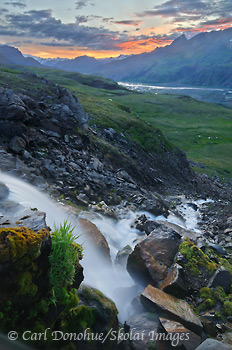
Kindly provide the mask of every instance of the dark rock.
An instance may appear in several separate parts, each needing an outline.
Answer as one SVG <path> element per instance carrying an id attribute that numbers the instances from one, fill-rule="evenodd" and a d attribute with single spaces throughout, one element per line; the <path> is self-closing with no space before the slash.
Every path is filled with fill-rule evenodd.
<path id="1" fill-rule="evenodd" d="M 231 273 L 224 268 L 222 267 L 220 267 L 214 274 L 210 280 L 208 286 L 209 288 L 213 287 L 222 286 L 226 293 L 229 293 L 230 291 L 230 287 L 232 279 L 232 277 Z"/>
<path id="2" fill-rule="evenodd" d="M 183 267 L 177 264 L 175 264 L 172 268 L 171 272 L 168 275 L 164 280 L 159 287 L 159 289 L 160 289 L 167 293 L 177 297 L 182 297 L 186 295 L 187 290 L 185 284 L 183 280 Z"/>
<path id="3" fill-rule="evenodd" d="M 84 305 L 90 308 L 91 311 L 94 318 L 94 323 L 91 329 L 93 333 L 97 334 L 104 333 L 106 337 L 109 331 L 111 333 L 113 331 L 118 333 L 118 326 L 119 328 L 117 316 L 118 311 L 113 301 L 107 298 L 106 296 L 96 289 L 83 285 L 78 289 L 78 296 L 80 300 L 80 306 Z M 99 347 L 96 346 L 96 349 L 101 349 L 105 350 L 112 349 L 116 349 L 117 345 L 117 339 L 111 341 L 109 336 L 104 343 L 99 342 Z M 86 350 L 86 347 L 82 348 Z M 79 349 L 79 343 L 78 346 Z"/>
<path id="4" fill-rule="evenodd" d="M 9 149 L 16 153 L 17 154 L 23 153 L 25 149 L 26 145 L 26 141 L 20 137 L 18 136 L 16 136 L 12 139 L 11 140 L 9 144 Z"/>
<path id="5" fill-rule="evenodd" d="M 223 344 L 223 343 L 214 339 L 206 339 L 201 345 L 196 348 L 196 350 L 231 350 L 231 346 L 227 344 Z"/>
<path id="6" fill-rule="evenodd" d="M 188 303 L 183 300 L 177 298 L 167 294 L 160 290 L 150 285 L 148 285 L 146 289 L 142 292 L 141 296 L 141 300 L 145 307 L 151 308 L 161 312 L 175 321 L 179 322 L 185 326 L 188 329 L 192 331 L 198 335 L 201 335 L 203 327 L 201 322 L 198 316 L 194 314 L 194 313 Z"/>
<path id="7" fill-rule="evenodd" d="M 131 343 L 133 349 L 136 350 L 148 350 L 152 348 L 152 344 L 154 347 L 156 344 L 156 340 L 155 336 L 157 332 L 159 324 L 159 320 L 156 314 L 152 313 L 141 313 L 143 314 L 136 315 L 127 320 L 127 325 L 129 326 L 131 334 Z"/>
<path id="8" fill-rule="evenodd" d="M 166 277 L 168 273 L 168 268 L 173 264 L 174 258 L 178 250 L 179 246 L 181 242 L 181 238 L 179 234 L 172 229 L 168 228 L 164 225 L 160 225 L 158 228 L 151 232 L 149 236 L 141 242 L 137 244 L 134 250 L 129 256 L 127 266 L 128 271 L 135 280 L 143 281 L 145 283 L 150 283 L 156 285 Z"/>
<path id="9" fill-rule="evenodd" d="M 170 338 L 172 346 L 175 347 L 179 348 L 184 345 L 184 349 L 189 350 L 195 350 L 198 345 L 200 345 L 201 341 L 201 337 L 198 336 L 194 333 L 190 331 L 181 324 L 177 322 L 161 317 L 159 319 L 162 326 L 166 332 L 166 333 L 170 335 Z"/>
<path id="10" fill-rule="evenodd" d="M 168 208 L 166 204 L 161 200 L 157 198 L 154 197 L 153 199 L 145 199 L 142 203 L 141 207 L 145 210 L 151 213 L 156 216 L 164 215 L 166 218 L 168 215 Z"/>

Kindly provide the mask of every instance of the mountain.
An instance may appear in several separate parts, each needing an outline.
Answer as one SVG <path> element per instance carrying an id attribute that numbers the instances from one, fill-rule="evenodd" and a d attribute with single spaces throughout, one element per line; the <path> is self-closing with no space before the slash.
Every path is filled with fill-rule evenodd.
<path id="1" fill-rule="evenodd" d="M 16 48 L 10 46 L 4 45 L 0 45 L 0 64 L 5 64 L 9 65 L 13 64 L 18 65 L 25 65 L 30 66 L 41 67 L 41 64 L 33 58 L 31 57 L 24 57 L 20 51 Z"/>
<path id="2" fill-rule="evenodd" d="M 43 65 L 44 65 L 55 68 L 69 71 L 73 71 L 85 74 L 90 74 L 94 71 L 97 71 L 98 69 L 106 64 L 116 61 L 124 60 L 125 59 L 131 56 L 132 55 L 121 55 L 117 57 L 112 57 L 100 59 L 97 59 L 93 57 L 90 57 L 86 55 L 77 57 L 73 59 L 63 58 L 59 58 L 59 57 L 52 59 L 50 58 L 46 59 L 34 56 L 26 55 L 23 56 L 27 57 L 31 57 L 33 58 Z"/>
<path id="3" fill-rule="evenodd" d="M 115 80 L 149 83 L 156 84 L 184 84 L 200 86 L 215 86 L 232 87 L 232 28 L 221 31 L 216 31 L 201 33 L 188 40 L 183 34 L 169 45 L 161 48 L 156 48 L 154 51 L 133 56 L 117 62 L 112 62 L 98 68 L 98 71 L 92 72 Z"/>
<path id="4" fill-rule="evenodd" d="M 232 88 L 232 28 L 222 30 L 201 33 L 188 40 L 185 35 L 181 35 L 169 45 L 154 50 L 148 53 L 127 56 L 121 55 L 115 58 L 95 59 L 97 58 L 86 56 L 82 56 L 71 59 L 56 58 L 54 59 L 43 59 L 36 57 L 24 57 L 19 50 L 8 46 L 0 46 L 0 63 L 26 65 L 45 67 L 50 67 L 58 69 L 77 72 L 85 74 L 91 74 L 106 77 L 117 81 L 150 83 L 148 84 L 184 85 Z"/>

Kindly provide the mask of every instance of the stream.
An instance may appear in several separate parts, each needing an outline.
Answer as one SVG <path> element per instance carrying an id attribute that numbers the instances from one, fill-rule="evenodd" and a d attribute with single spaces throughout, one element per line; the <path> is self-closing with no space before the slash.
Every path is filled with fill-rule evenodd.
<path id="1" fill-rule="evenodd" d="M 114 301 L 119 311 L 119 319 L 122 323 L 129 318 L 133 312 L 130 306 L 132 301 L 142 290 L 144 286 L 135 283 L 128 273 L 125 267 L 114 265 L 107 265 L 105 260 L 99 253 L 93 244 L 83 236 L 79 226 L 77 216 L 70 212 L 62 205 L 52 200 L 49 196 L 23 181 L 0 172 L 0 182 L 6 185 L 9 190 L 9 194 L 7 198 L 8 203 L 13 202 L 17 203 L 26 208 L 36 208 L 41 211 L 46 213 L 46 219 L 47 225 L 51 227 L 58 226 L 67 220 L 75 227 L 74 234 L 79 236 L 78 243 L 83 244 L 84 253 L 84 257 L 81 263 L 84 268 L 84 283 L 100 290 Z M 138 242 L 146 237 L 145 233 L 138 231 L 133 225 L 138 216 L 145 214 L 149 220 L 157 220 L 168 221 L 193 231 L 200 235 L 201 233 L 197 226 L 199 213 L 198 208 L 204 203 L 211 200 L 199 200 L 191 203 L 183 196 L 179 198 L 180 204 L 177 205 L 176 210 L 179 214 L 172 213 L 166 218 L 163 216 L 156 217 L 148 212 L 139 212 L 126 211 L 121 214 L 119 220 L 104 216 L 97 213 L 81 212 L 80 217 L 86 218 L 95 224 L 107 240 L 109 246 L 112 261 L 114 261 L 118 251 L 128 245 L 133 249 Z M 5 213 L 0 210 L 0 216 Z"/>
<path id="2" fill-rule="evenodd" d="M 118 84 L 130 90 L 135 91 L 147 93 L 158 94 L 168 94 L 181 96 L 186 95 L 184 96 L 189 96 L 197 100 L 202 101 L 215 103 L 224 106 L 228 108 L 232 108 L 232 93 L 231 89 L 223 88 L 213 88 L 201 87 L 179 86 L 165 86 L 149 85 L 141 83 L 118 82 Z"/>

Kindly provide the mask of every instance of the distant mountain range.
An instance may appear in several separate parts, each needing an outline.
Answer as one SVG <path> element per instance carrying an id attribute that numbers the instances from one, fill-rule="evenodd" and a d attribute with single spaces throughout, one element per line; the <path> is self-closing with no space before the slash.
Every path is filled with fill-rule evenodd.
<path id="1" fill-rule="evenodd" d="M 125 56 L 120 56 L 116 58 L 97 59 L 89 56 L 81 56 L 74 59 L 44 59 L 36 57 L 24 57 L 17 49 L 7 46 L 0 46 L 0 63 L 17 64 L 37 66 L 44 67 L 44 66 L 87 74 L 91 74 L 103 76 L 117 81 L 138 82 L 153 84 L 176 85 L 183 85 L 218 87 L 232 87 L 232 28 L 219 31 L 205 32 L 199 34 L 188 40 L 183 34 L 169 45 L 161 48 L 157 48 L 152 52 L 135 55 Z"/>
<path id="2" fill-rule="evenodd" d="M 38 61 L 31 57 L 24 57 L 22 53 L 16 48 L 10 46 L 4 45 L 0 45 L 0 64 L 9 65 L 23 65 L 27 66 L 28 65 L 30 66 L 41 67 L 41 65 Z"/>

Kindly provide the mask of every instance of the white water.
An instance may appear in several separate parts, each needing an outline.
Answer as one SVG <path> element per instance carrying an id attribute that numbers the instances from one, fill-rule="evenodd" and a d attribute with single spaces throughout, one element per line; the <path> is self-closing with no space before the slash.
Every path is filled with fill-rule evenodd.
<path id="1" fill-rule="evenodd" d="M 84 252 L 84 259 L 80 262 L 84 268 L 84 283 L 101 290 L 105 295 L 113 299 L 119 311 L 119 318 L 123 323 L 128 317 L 127 306 L 129 306 L 130 302 L 138 293 L 138 288 L 126 270 L 119 269 L 113 270 L 112 266 L 106 264 L 105 260 L 99 253 L 91 242 L 87 241 L 85 237 L 81 235 L 77 242 L 83 244 Z M 78 219 L 72 214 L 53 201 L 50 197 L 36 189 L 36 188 L 18 179 L 0 172 L 0 182 L 4 183 L 9 188 L 10 193 L 7 199 L 14 202 L 19 203 L 27 208 L 37 208 L 41 211 L 46 212 L 46 223 L 52 228 L 61 224 L 67 219 L 76 227 L 74 233 L 76 236 L 81 234 L 81 230 L 78 224 Z M 107 230 L 108 234 L 108 237 L 113 236 L 117 230 L 113 227 L 108 226 Z M 125 236 L 127 233 L 125 229 Z"/>
<path id="2" fill-rule="evenodd" d="M 113 299 L 119 311 L 119 318 L 123 323 L 129 316 L 129 306 L 134 297 L 138 295 L 141 290 L 142 286 L 136 285 L 125 268 L 119 267 L 115 268 L 106 263 L 105 259 L 101 256 L 93 244 L 82 235 L 78 239 L 78 243 L 83 244 L 84 250 L 84 258 L 81 263 L 84 268 L 84 283 L 96 288 L 103 292 L 107 296 Z M 141 214 L 145 214 L 149 220 L 166 220 L 192 230 L 198 231 L 197 226 L 198 212 L 189 206 L 186 202 L 177 207 L 182 212 L 183 220 L 172 214 L 166 219 L 163 216 L 155 217 L 151 214 L 146 212 L 127 212 L 123 218 L 118 221 L 98 214 L 91 217 L 91 220 L 99 229 L 103 233 L 109 244 L 112 261 L 114 260 L 118 251 L 129 244 L 132 248 L 141 240 L 146 236 L 137 230 L 132 226 L 136 218 Z M 19 203 L 27 208 L 37 208 L 41 211 L 46 212 L 46 222 L 52 228 L 61 224 L 68 219 L 75 228 L 74 235 L 81 235 L 81 230 L 78 224 L 78 218 L 74 215 L 68 212 L 65 208 L 51 200 L 51 198 L 34 187 L 20 180 L 0 172 L 0 182 L 4 183 L 10 190 L 7 200 Z M 201 204 L 205 201 L 196 201 L 197 206 Z"/>

